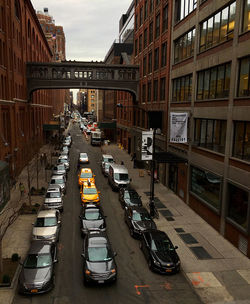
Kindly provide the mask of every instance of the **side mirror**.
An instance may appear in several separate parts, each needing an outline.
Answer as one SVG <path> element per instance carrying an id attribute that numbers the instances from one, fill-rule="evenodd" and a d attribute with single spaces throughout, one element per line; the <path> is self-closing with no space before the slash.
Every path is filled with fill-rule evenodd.
<path id="1" fill-rule="evenodd" d="M 80 215 L 79 214 L 79 218 L 82 219 L 82 216 Z"/>
<path id="2" fill-rule="evenodd" d="M 116 256 L 117 256 L 117 252 L 114 252 L 113 255 Z"/>
<path id="3" fill-rule="evenodd" d="M 61 221 L 59 219 L 58 224 L 61 224 Z"/>
<path id="4" fill-rule="evenodd" d="M 80 255 L 84 258 L 85 258 L 85 254 L 83 253 Z"/>
<path id="5" fill-rule="evenodd" d="M 53 263 L 57 263 L 59 261 L 56 259 L 54 259 Z"/>

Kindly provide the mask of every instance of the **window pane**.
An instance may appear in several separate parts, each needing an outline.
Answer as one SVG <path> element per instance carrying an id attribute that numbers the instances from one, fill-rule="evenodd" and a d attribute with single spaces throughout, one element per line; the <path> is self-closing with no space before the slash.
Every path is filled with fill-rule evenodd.
<path id="1" fill-rule="evenodd" d="M 191 170 L 191 191 L 197 195 L 199 197 L 217 209 L 221 208 L 220 207 L 220 197 L 221 179 L 214 174 L 197 168 L 192 167 Z"/>
<path id="2" fill-rule="evenodd" d="M 249 161 L 250 161 L 250 122 L 248 123 L 246 123 L 245 133 L 244 138 L 244 154 L 243 159 Z"/>
<path id="3" fill-rule="evenodd" d="M 249 70 L 250 58 L 245 58 L 240 61 L 240 70 L 239 89 L 238 96 L 248 96 L 250 95 L 249 88 Z"/>
<path id="4" fill-rule="evenodd" d="M 206 41 L 207 25 L 207 21 L 206 21 L 202 24 L 201 29 L 200 44 L 200 51 L 202 51 L 206 49 Z"/>
<path id="5" fill-rule="evenodd" d="M 181 82 L 179 77 L 176 82 L 177 97 L 177 101 L 180 101 L 180 84 Z"/>
<path id="6" fill-rule="evenodd" d="M 234 147 L 233 156 L 241 159 L 243 154 L 243 147 L 244 127 L 244 123 L 242 122 L 235 122 L 235 128 L 234 133 L 235 131 L 234 138 Z"/>
<path id="7" fill-rule="evenodd" d="M 229 34 L 228 35 L 228 39 L 231 38 L 233 38 L 233 34 L 235 22 L 235 16 L 236 6 L 236 2 L 235 2 L 230 5 L 229 18 L 228 30 Z"/>
<path id="8" fill-rule="evenodd" d="M 217 85 L 216 94 L 216 98 L 219 98 L 224 96 L 224 75 L 225 69 L 224 65 L 222 65 L 218 67 Z"/>
<path id="9" fill-rule="evenodd" d="M 250 0 L 245 0 L 244 13 L 243 29 L 243 31 L 247 31 L 250 30 Z"/>
<path id="10" fill-rule="evenodd" d="M 200 145 L 201 127 L 201 120 L 199 119 L 195 119 L 195 144 Z"/>
<path id="11" fill-rule="evenodd" d="M 207 123 L 207 127 L 206 140 L 206 144 L 207 148 L 208 148 L 212 149 L 213 147 L 213 125 L 214 121 L 212 120 L 208 120 Z"/>
<path id="12" fill-rule="evenodd" d="M 220 39 L 221 41 L 225 41 L 227 38 L 227 33 L 228 21 L 228 17 L 229 9 L 227 6 L 226 8 L 222 10 L 221 24 L 220 35 Z"/>
<path id="13" fill-rule="evenodd" d="M 214 18 L 214 23 L 213 38 L 213 45 L 215 45 L 219 43 L 220 26 L 220 22 L 221 12 L 220 12 L 216 14 Z"/>
<path id="14" fill-rule="evenodd" d="M 208 48 L 212 46 L 213 36 L 213 18 L 212 16 L 209 20 L 208 18 L 208 23 L 207 36 L 207 40 L 206 47 Z"/>
<path id="15" fill-rule="evenodd" d="M 213 150 L 219 152 L 219 153 L 223 153 L 225 152 L 225 148 L 226 130 L 226 121 L 215 120 L 214 123 L 214 143 Z"/>
<path id="16" fill-rule="evenodd" d="M 177 101 L 177 97 L 176 90 L 177 88 L 176 87 L 177 81 L 175 80 L 173 80 L 173 86 L 172 97 L 172 101 Z"/>
<path id="17" fill-rule="evenodd" d="M 208 99 L 209 97 L 209 86 L 210 74 L 210 70 L 206 70 L 205 72 L 204 79 L 204 86 L 203 99 Z"/>
<path id="18" fill-rule="evenodd" d="M 230 218 L 245 229 L 247 229 L 247 225 L 248 203 L 248 193 L 242 189 L 239 188 L 231 184 L 228 184 L 228 217 Z"/>
<path id="19" fill-rule="evenodd" d="M 189 100 L 189 91 L 190 87 L 189 86 L 189 82 L 190 76 L 186 76 L 185 79 L 185 95 L 184 100 L 187 101 Z"/>
<path id="20" fill-rule="evenodd" d="M 210 82 L 210 86 L 209 99 L 213 99 L 215 98 L 216 86 L 217 69 L 217 68 L 216 66 L 215 68 L 213 68 L 211 69 Z"/>
<path id="21" fill-rule="evenodd" d="M 199 72 L 198 77 L 198 83 L 197 96 L 197 100 L 202 100 L 203 98 L 203 84 L 204 76 L 204 72 Z"/>
<path id="22" fill-rule="evenodd" d="M 183 101 L 184 101 L 185 91 L 185 79 L 183 76 L 181 79 L 181 85 L 180 100 Z"/>
<path id="23" fill-rule="evenodd" d="M 204 147 L 206 142 L 206 132 L 207 120 L 203 120 L 205 119 L 201 120 L 201 130 L 200 141 L 200 145 Z"/>
<path id="24" fill-rule="evenodd" d="M 224 97 L 228 97 L 229 96 L 230 82 L 231 65 L 229 62 L 227 65 L 226 63 L 225 70 L 225 77 L 224 92 Z"/>

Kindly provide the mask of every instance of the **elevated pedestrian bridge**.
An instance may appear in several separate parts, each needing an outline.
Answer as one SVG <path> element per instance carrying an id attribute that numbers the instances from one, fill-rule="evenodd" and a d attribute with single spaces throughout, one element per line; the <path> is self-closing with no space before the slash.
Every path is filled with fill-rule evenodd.
<path id="1" fill-rule="evenodd" d="M 139 66 L 133 65 L 117 65 L 94 62 L 63 61 L 65 62 L 48 63 L 30 62 L 26 64 L 27 72 L 27 86 L 29 102 L 32 98 L 32 93 L 37 90 L 42 89 L 91 89 L 114 90 L 118 90 L 130 92 L 132 94 L 134 102 L 138 101 L 139 87 Z"/>

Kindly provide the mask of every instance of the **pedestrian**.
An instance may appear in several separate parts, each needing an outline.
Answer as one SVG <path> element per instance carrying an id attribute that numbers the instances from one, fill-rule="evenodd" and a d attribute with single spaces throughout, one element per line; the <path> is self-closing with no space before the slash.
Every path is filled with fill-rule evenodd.
<path id="1" fill-rule="evenodd" d="M 121 165 L 124 165 L 124 163 L 125 162 L 121 161 Z"/>
<path id="2" fill-rule="evenodd" d="M 22 198 L 25 192 L 25 188 L 22 182 L 20 182 L 19 184 L 20 196 L 20 200 Z"/>

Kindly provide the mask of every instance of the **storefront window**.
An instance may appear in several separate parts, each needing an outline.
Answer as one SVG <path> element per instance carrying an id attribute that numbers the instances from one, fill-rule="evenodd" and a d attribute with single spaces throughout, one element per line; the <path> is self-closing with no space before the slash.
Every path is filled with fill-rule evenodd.
<path id="1" fill-rule="evenodd" d="M 247 218 L 249 202 L 249 193 L 246 191 L 231 184 L 228 184 L 228 217 L 238 224 L 243 228 L 246 230 L 247 228 L 247 222 L 248 222 Z"/>
<path id="2" fill-rule="evenodd" d="M 222 182 L 221 184 L 221 178 L 214 174 L 204 170 L 199 169 L 195 167 L 191 167 L 191 191 L 203 200 L 218 210 L 220 209 L 220 194 Z"/>

